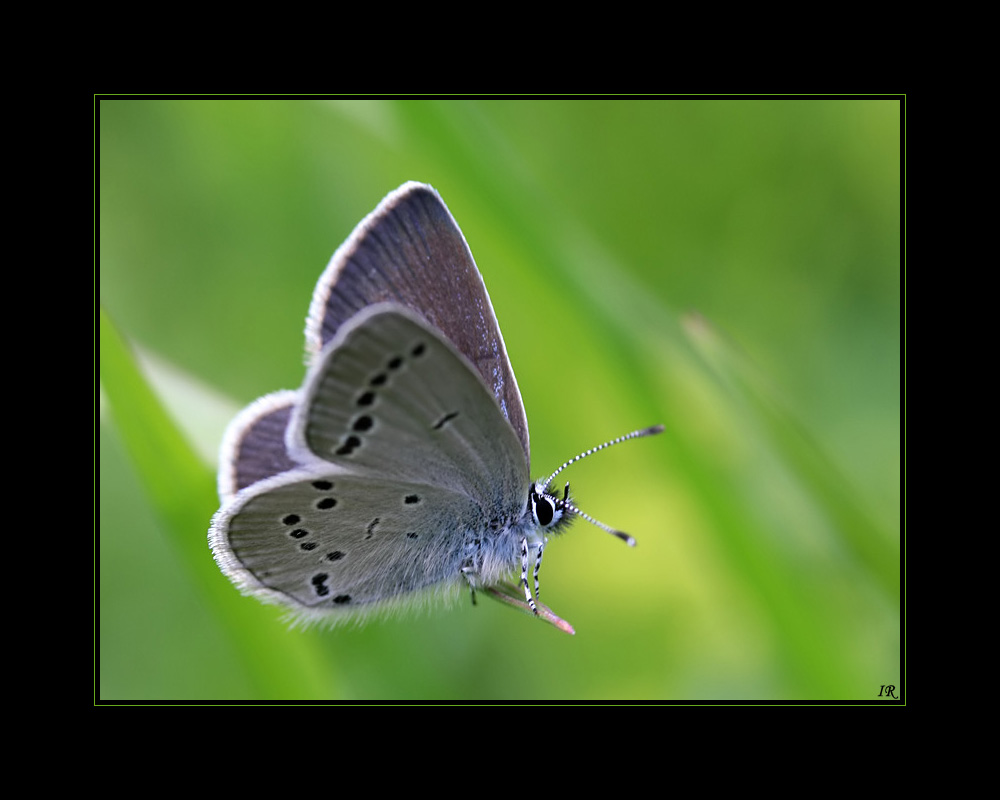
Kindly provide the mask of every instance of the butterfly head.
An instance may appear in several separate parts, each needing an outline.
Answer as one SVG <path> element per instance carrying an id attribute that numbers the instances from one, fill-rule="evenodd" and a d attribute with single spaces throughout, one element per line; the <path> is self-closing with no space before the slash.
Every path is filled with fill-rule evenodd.
<path id="1" fill-rule="evenodd" d="M 570 502 L 569 483 L 566 483 L 562 498 L 548 493 L 542 479 L 533 483 L 529 490 L 528 509 L 536 526 L 545 532 L 558 533 L 571 522 L 575 508 Z"/>

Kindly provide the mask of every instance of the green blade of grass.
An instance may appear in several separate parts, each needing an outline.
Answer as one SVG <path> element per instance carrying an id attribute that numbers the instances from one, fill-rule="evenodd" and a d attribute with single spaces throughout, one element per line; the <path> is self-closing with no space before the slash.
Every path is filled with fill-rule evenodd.
<path id="1" fill-rule="evenodd" d="M 807 431 L 783 408 L 763 376 L 704 320 L 694 315 L 685 319 L 685 329 L 715 376 L 748 412 L 754 427 L 762 432 L 771 449 L 800 481 L 811 498 L 816 502 L 839 535 L 840 542 L 864 568 L 883 592 L 887 601 L 898 609 L 900 604 L 900 558 L 897 535 L 876 522 L 854 488 Z"/>
<path id="2" fill-rule="evenodd" d="M 125 341 L 102 307 L 99 334 L 100 377 L 116 427 L 146 491 L 151 506 L 173 548 L 207 602 L 215 609 L 242 655 L 242 661 L 259 697 L 282 699 L 312 699 L 329 697 L 332 690 L 328 670 L 306 640 L 275 625 L 272 611 L 239 595 L 217 568 L 207 544 L 207 527 L 218 504 L 214 476 L 183 437 L 140 371 Z"/>

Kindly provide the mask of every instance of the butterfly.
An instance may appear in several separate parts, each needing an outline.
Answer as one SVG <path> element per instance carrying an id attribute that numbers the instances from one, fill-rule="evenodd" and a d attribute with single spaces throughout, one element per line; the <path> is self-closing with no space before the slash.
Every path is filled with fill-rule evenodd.
<path id="1" fill-rule="evenodd" d="M 459 585 L 469 588 L 474 603 L 477 591 L 534 615 L 568 634 L 575 629 L 539 600 L 539 570 L 548 536 L 559 533 L 578 515 L 634 546 L 633 538 L 586 515 L 571 500 L 568 482 L 561 492 L 549 490 L 555 477 L 569 464 L 613 444 L 662 432 L 662 425 L 631 432 L 575 456 L 545 479 L 530 479 L 528 426 L 523 404 L 488 293 L 461 230 L 435 189 L 410 181 L 387 195 L 336 251 L 316 287 L 306 323 L 307 374 L 300 390 L 276 392 L 256 400 L 232 421 L 222 442 L 219 473 L 220 507 L 209 528 L 210 547 L 220 568 L 242 592 L 288 608 L 295 620 L 332 622 L 399 608 Z"/>

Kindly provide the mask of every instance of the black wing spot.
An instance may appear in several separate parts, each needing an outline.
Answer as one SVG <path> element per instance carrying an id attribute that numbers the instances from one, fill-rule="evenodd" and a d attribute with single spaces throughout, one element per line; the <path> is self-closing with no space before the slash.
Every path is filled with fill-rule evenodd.
<path id="1" fill-rule="evenodd" d="M 289 532 L 289 534 L 292 538 L 299 539 L 303 538 L 309 535 L 309 533 L 307 530 L 299 528 L 300 529 L 295 529 Z"/>
<path id="2" fill-rule="evenodd" d="M 327 554 L 326 559 L 331 562 L 341 560 L 346 555 L 341 551 L 333 551 Z"/>
<path id="3" fill-rule="evenodd" d="M 311 582 L 317 595 L 322 596 L 329 594 L 330 590 L 326 583 L 328 576 L 326 573 L 318 573 L 312 577 Z"/>
<path id="4" fill-rule="evenodd" d="M 371 429 L 373 425 L 373 420 L 371 416 L 367 415 L 362 415 L 355 420 L 352 426 L 352 429 L 357 432 L 363 432 Z"/>
<path id="5" fill-rule="evenodd" d="M 405 496 L 404 501 L 407 504 L 415 504 L 421 501 L 420 500 L 419 496 L 415 494 L 412 494 Z"/>
<path id="6" fill-rule="evenodd" d="M 331 497 L 327 497 L 320 500 L 316 503 L 316 508 L 322 510 L 327 510 L 332 508 L 336 506 L 337 502 L 335 498 Z"/>
<path id="7" fill-rule="evenodd" d="M 327 491 L 333 488 L 333 483 L 327 480 L 318 480 L 312 482 L 312 486 L 318 490 L 323 491 Z"/>
<path id="8" fill-rule="evenodd" d="M 307 552 L 314 550 L 318 546 L 316 542 L 304 542 L 300 544 L 300 549 Z"/>
<path id="9" fill-rule="evenodd" d="M 458 416 L 458 412 L 450 412 L 443 417 L 433 426 L 435 430 L 439 430 L 447 423 L 451 420 Z"/>
<path id="10" fill-rule="evenodd" d="M 380 386 L 384 385 L 387 381 L 388 376 L 384 373 L 379 373 L 372 377 L 369 383 L 374 386 Z"/>
<path id="11" fill-rule="evenodd" d="M 286 525 L 293 525 L 297 524 L 300 520 L 299 516 L 295 514 L 289 514 L 282 518 L 282 522 Z"/>
<path id="12" fill-rule="evenodd" d="M 349 455 L 357 448 L 361 445 L 361 440 L 357 437 L 352 435 L 347 438 L 344 443 L 336 452 L 337 455 Z"/>
<path id="13" fill-rule="evenodd" d="M 425 353 L 426 347 L 422 342 L 412 348 L 411 353 L 412 357 L 419 357 Z"/>
<path id="14" fill-rule="evenodd" d="M 348 595 L 339 595 L 333 598 L 333 602 L 336 604 L 341 605 L 349 603 L 351 601 L 351 597 Z"/>
<path id="15" fill-rule="evenodd" d="M 402 365 L 403 361 L 402 357 L 398 356 L 395 356 L 388 362 L 387 367 L 390 370 L 396 370 Z"/>
<path id="16" fill-rule="evenodd" d="M 365 407 L 369 406 L 373 403 L 375 398 L 375 394 L 370 391 L 366 391 L 358 397 L 356 401 L 356 405 Z"/>
<path id="17" fill-rule="evenodd" d="M 415 532 L 409 532 L 406 534 L 407 538 L 413 539 L 417 539 L 419 535 Z"/>
<path id="18" fill-rule="evenodd" d="M 374 518 L 367 527 L 366 532 L 365 538 L 369 539 L 373 536 L 374 530 L 380 521 L 380 518 Z"/>

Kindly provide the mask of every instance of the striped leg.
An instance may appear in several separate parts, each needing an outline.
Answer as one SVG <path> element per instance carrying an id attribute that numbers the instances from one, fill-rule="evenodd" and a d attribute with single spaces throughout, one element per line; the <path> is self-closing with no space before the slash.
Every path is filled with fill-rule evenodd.
<path id="1" fill-rule="evenodd" d="M 539 613 L 529 587 L 527 574 L 528 570 L 528 554 L 527 539 L 523 538 L 521 543 L 522 559 L 521 581 L 525 594 L 526 602 L 536 617 Z M 537 580 L 537 569 L 536 571 L 536 582 Z M 536 592 L 537 590 L 537 582 L 536 584 Z"/>
<path id="2" fill-rule="evenodd" d="M 539 592 L 539 580 L 538 578 L 540 566 L 542 559 L 543 550 L 544 544 L 539 542 L 536 556 L 534 570 L 535 598 L 537 599 L 540 597 Z"/>

